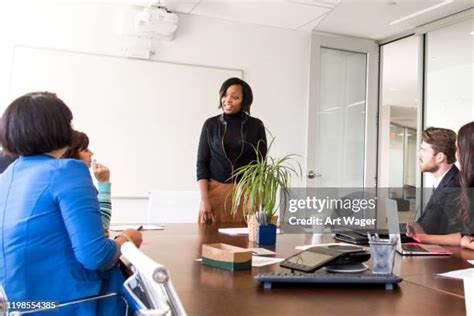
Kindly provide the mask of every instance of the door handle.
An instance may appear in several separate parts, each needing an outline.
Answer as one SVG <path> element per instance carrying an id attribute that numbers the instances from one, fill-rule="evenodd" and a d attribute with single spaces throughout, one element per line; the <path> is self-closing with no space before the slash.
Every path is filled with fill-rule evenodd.
<path id="1" fill-rule="evenodd" d="M 315 173 L 314 171 L 310 170 L 308 173 L 307 177 L 309 178 L 307 179 L 314 179 L 316 177 L 320 177 L 323 175 L 320 173 Z"/>

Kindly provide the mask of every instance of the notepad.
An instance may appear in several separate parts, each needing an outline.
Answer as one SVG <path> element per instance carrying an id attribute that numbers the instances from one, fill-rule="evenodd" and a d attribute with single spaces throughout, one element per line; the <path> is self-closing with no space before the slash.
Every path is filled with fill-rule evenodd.
<path id="1" fill-rule="evenodd" d="M 277 254 L 273 251 L 263 248 L 254 248 L 252 249 L 252 253 L 253 255 L 262 256 L 269 256 Z"/>
<path id="2" fill-rule="evenodd" d="M 219 227 L 218 232 L 223 234 L 236 236 L 241 235 L 248 235 L 249 233 L 248 227 L 241 227 L 237 228 L 220 228 Z M 281 229 L 277 228 L 277 234 L 280 234 L 280 230 Z"/>
<path id="3" fill-rule="evenodd" d="M 474 268 L 470 268 L 468 269 L 464 269 L 451 271 L 443 273 L 438 274 L 439 276 L 457 279 L 472 278 L 474 278 Z"/>
<path id="4" fill-rule="evenodd" d="M 285 259 L 283 258 L 272 258 L 257 256 L 252 256 L 252 267 L 261 267 L 265 266 L 270 265 L 281 262 Z"/>
<path id="5" fill-rule="evenodd" d="M 141 230 L 143 231 L 148 230 L 164 230 L 165 228 L 164 224 L 156 225 L 149 224 L 143 225 L 139 225 L 135 224 L 131 225 L 123 224 L 125 225 L 111 225 L 109 229 L 111 231 L 124 231 L 124 230 L 132 228 L 133 229 L 137 229 L 141 226 L 142 226 Z"/>
<path id="6" fill-rule="evenodd" d="M 248 235 L 249 233 L 249 232 L 247 227 L 243 227 L 241 228 L 219 228 L 218 231 L 220 233 L 228 235 Z"/>

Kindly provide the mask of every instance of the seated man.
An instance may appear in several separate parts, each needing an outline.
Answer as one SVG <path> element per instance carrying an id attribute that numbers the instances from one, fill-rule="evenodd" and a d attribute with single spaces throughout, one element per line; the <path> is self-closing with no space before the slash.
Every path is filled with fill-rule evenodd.
<path id="1" fill-rule="evenodd" d="M 455 132 L 449 129 L 431 127 L 425 130 L 422 135 L 422 142 L 420 146 L 418 157 L 421 171 L 432 173 L 435 178 L 433 186 L 433 192 L 430 198 L 417 222 L 426 234 L 448 234 L 462 231 L 462 221 L 458 204 L 460 189 L 458 174 L 460 170 L 453 164 L 456 160 L 455 156 L 456 150 L 456 136 Z"/>

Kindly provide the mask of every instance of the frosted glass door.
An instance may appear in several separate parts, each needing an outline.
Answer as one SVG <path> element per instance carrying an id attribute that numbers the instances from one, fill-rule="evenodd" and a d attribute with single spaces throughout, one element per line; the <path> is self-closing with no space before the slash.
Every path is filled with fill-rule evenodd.
<path id="1" fill-rule="evenodd" d="M 367 61 L 366 54 L 335 49 L 321 48 L 320 63 L 320 105 L 316 115 L 317 132 L 315 136 L 317 140 L 316 153 L 316 159 L 317 165 L 315 171 L 316 183 L 317 187 L 364 187 L 365 124 L 366 110 L 366 77 Z"/>

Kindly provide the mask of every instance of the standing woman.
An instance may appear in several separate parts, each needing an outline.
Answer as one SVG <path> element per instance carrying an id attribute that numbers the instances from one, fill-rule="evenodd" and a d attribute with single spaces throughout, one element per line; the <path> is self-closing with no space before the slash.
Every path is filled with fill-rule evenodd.
<path id="1" fill-rule="evenodd" d="M 56 95 L 45 92 L 36 92 L 19 97 L 8 106 L 0 122 L 0 142 L 7 151 L 21 156 L 0 175 L 0 282 L 9 300 L 16 302 L 35 301 L 60 303 L 111 292 L 120 292 L 124 280 L 116 263 L 120 255 L 120 246 L 130 240 L 138 246 L 142 243 L 141 233 L 132 229 L 125 230 L 116 240 L 110 240 L 104 236 L 96 190 L 86 164 L 74 159 L 60 159 L 72 141 L 72 112 Z M 59 309 L 54 315 L 119 315 L 124 313 L 123 302 L 116 298 L 77 304 Z"/>
<path id="2" fill-rule="evenodd" d="M 199 143 L 197 163 L 197 175 L 201 196 L 199 223 L 212 223 L 245 222 L 242 212 L 238 211 L 234 218 L 230 213 L 232 201 L 233 173 L 237 168 L 250 164 L 257 159 L 255 149 L 258 145 L 259 156 L 265 157 L 267 150 L 265 127 L 260 119 L 250 116 L 250 109 L 253 99 L 252 90 L 246 82 L 238 78 L 230 78 L 223 83 L 219 91 L 220 100 L 218 104 L 223 113 L 207 119 L 203 126 Z"/>

